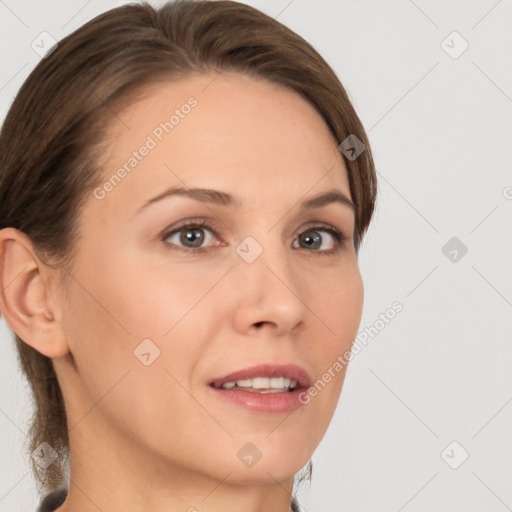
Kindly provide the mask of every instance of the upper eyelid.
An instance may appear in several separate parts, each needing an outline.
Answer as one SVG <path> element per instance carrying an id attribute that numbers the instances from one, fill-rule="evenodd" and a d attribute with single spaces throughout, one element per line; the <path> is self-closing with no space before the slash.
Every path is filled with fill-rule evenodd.
<path id="1" fill-rule="evenodd" d="M 218 230 L 209 222 L 205 220 L 197 220 L 191 219 L 193 220 L 184 221 L 183 223 L 176 226 L 172 226 L 163 230 L 162 234 L 164 237 L 168 237 L 172 234 L 186 229 L 190 229 L 194 227 L 208 229 L 214 233 L 214 234 L 218 235 Z"/>

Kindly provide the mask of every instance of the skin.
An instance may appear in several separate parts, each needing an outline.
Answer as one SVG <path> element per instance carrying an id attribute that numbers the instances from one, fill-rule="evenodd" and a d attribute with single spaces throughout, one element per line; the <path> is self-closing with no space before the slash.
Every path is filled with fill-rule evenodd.
<path id="1" fill-rule="evenodd" d="M 325 433 L 338 402 L 345 373 L 339 373 L 306 405 L 290 413 L 268 414 L 247 410 L 214 397 L 207 385 L 213 378 L 259 363 L 294 363 L 306 368 L 314 383 L 351 346 L 360 324 L 364 290 L 353 243 L 354 215 L 349 206 L 337 203 L 301 212 L 297 204 L 331 188 L 350 196 L 347 172 L 336 143 L 320 115 L 296 93 L 277 84 L 224 72 L 212 81 L 215 75 L 197 75 L 148 88 L 146 96 L 117 114 L 124 121 L 112 120 L 110 145 L 103 166 L 107 180 L 145 141 L 154 128 L 193 95 L 199 104 L 118 184 L 101 200 L 90 195 L 79 218 L 80 239 L 69 282 L 62 287 L 62 271 L 49 267 L 38 257 L 26 235 L 10 228 L 0 231 L 1 307 L 8 324 L 27 343 L 52 359 L 66 402 L 72 456 L 69 496 L 58 512 L 110 510 L 151 511 L 288 511 L 294 475 L 307 463 Z M 136 213 L 139 207 L 171 186 L 212 188 L 232 194 L 241 204 L 233 207 L 211 204 L 184 197 L 167 197 Z M 191 218 L 211 219 L 217 234 L 204 230 L 203 254 L 178 250 L 180 233 L 164 239 L 163 231 Z M 234 250 L 246 236 L 252 236 L 264 250 L 253 263 L 247 263 Z M 146 367 L 133 354 L 137 346 L 148 337 L 160 349 L 160 356 Z M 249 441 L 263 454 L 252 468 L 243 465 L 236 454 Z M 334 253 L 337 242 L 323 229 L 309 227 L 320 221 L 338 228 L 347 238 Z M 297 238 L 305 231 L 322 236 L 321 249 L 310 248 Z"/>

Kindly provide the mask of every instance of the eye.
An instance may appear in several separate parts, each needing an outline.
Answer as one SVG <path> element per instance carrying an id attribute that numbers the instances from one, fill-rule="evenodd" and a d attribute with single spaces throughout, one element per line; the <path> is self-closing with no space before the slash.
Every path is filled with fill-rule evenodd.
<path id="1" fill-rule="evenodd" d="M 207 250 L 203 245 L 204 244 L 209 245 L 215 239 L 216 233 L 206 220 L 199 222 L 190 222 L 168 232 L 163 236 L 163 240 L 170 243 L 178 249 L 185 250 L 190 250 L 200 252 Z"/>
<path id="2" fill-rule="evenodd" d="M 331 254 L 338 251 L 346 240 L 346 238 L 342 232 L 333 226 L 323 224 L 319 225 L 313 226 L 302 232 L 297 239 L 300 245 L 299 248 L 313 249 L 316 252 L 324 254 Z M 295 244 L 293 247 L 297 247 Z"/>
<path id="3" fill-rule="evenodd" d="M 219 246 L 225 245 L 218 240 L 217 233 L 207 220 L 200 221 L 189 221 L 168 231 L 162 236 L 162 240 L 171 246 L 171 248 L 187 252 L 205 252 L 211 247 L 216 245 Z M 313 249 L 313 252 L 323 255 L 331 255 L 340 250 L 346 240 L 345 236 L 340 230 L 329 224 L 317 224 L 308 228 L 298 236 L 292 247 L 302 249 Z M 295 242 L 299 243 L 298 247 Z"/>

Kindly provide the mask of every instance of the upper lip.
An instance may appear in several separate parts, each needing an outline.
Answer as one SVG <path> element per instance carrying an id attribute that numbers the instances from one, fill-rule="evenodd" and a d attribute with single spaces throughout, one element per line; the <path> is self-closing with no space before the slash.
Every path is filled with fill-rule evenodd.
<path id="1" fill-rule="evenodd" d="M 303 368 L 297 365 L 293 364 L 278 365 L 272 364 L 262 364 L 253 366 L 237 371 L 231 373 L 222 377 L 216 378 L 210 382 L 210 385 L 218 387 L 227 382 L 234 382 L 238 380 L 255 378 L 256 377 L 265 377 L 269 378 L 276 377 L 283 377 L 297 381 L 297 387 L 305 388 L 309 387 L 310 379 L 308 372 Z"/>

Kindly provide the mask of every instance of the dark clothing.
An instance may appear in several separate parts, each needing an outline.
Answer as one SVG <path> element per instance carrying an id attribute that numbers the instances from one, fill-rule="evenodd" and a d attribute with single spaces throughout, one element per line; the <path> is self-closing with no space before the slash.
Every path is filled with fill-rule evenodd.
<path id="1" fill-rule="evenodd" d="M 67 494 L 67 489 L 60 489 L 54 491 L 46 496 L 38 508 L 37 512 L 52 512 L 62 505 L 66 498 Z M 291 508 L 292 512 L 300 512 L 299 506 L 295 498 L 292 498 L 291 504 Z"/>
<path id="2" fill-rule="evenodd" d="M 66 498 L 67 494 L 67 489 L 59 489 L 52 492 L 45 497 L 38 508 L 37 512 L 52 512 L 62 505 Z"/>

